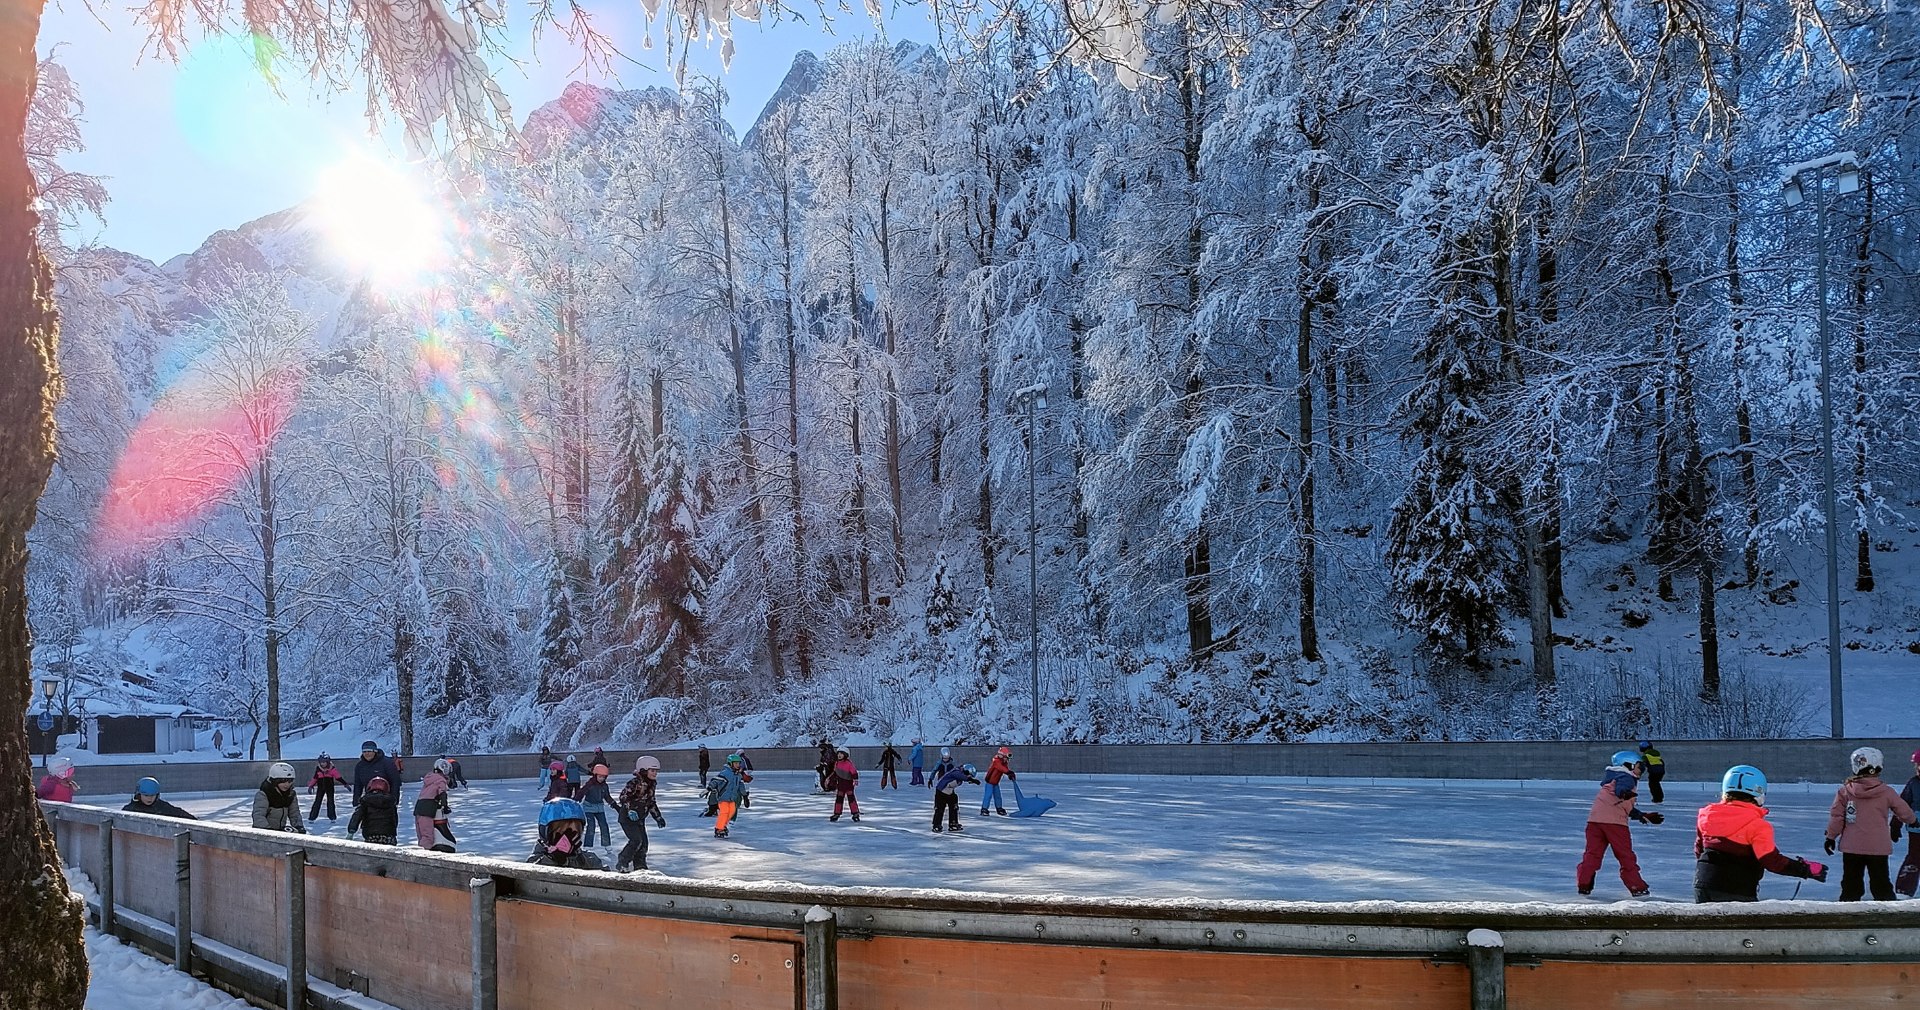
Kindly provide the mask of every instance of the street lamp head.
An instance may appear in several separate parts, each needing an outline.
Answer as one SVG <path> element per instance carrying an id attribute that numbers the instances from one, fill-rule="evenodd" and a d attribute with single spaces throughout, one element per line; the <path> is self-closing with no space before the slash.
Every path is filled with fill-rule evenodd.
<path id="1" fill-rule="evenodd" d="M 43 678 L 41 681 L 41 688 L 43 697 L 50 700 L 54 695 L 57 689 L 58 683 L 55 679 L 49 678 Z"/>
<path id="2" fill-rule="evenodd" d="M 1846 194 L 1858 191 L 1860 187 L 1860 172 L 1857 166 L 1849 164 L 1842 167 L 1837 178 L 1837 193 Z"/>
<path id="3" fill-rule="evenodd" d="M 1799 177 L 1795 175 L 1787 178 L 1783 183 L 1783 193 L 1787 206 L 1792 207 L 1800 205 L 1804 199 L 1804 193 Z"/>

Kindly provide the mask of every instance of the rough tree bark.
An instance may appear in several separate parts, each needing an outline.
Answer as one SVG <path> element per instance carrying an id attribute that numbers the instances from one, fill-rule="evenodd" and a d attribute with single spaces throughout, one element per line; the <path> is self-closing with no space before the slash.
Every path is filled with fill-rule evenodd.
<path id="1" fill-rule="evenodd" d="M 0 677 L 0 1010 L 81 1010 L 88 981 L 81 909 L 71 896 L 52 837 L 35 803 L 25 721 L 32 694 L 32 669 L 26 595 L 27 535 L 53 462 L 57 326 L 50 269 L 36 242 L 39 222 L 33 208 L 34 186 L 22 145 L 37 68 L 35 45 L 43 6 L 40 0 L 17 0 L 0 6 L 0 134 L 12 140 L 0 154 L 0 377 L 0 471 L 8 476 L 0 485 L 0 662 L 6 666 Z"/>

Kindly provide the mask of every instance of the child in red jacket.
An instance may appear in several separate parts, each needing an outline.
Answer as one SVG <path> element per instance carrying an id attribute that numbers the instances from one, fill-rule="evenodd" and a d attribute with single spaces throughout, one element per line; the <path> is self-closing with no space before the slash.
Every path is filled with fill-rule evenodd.
<path id="1" fill-rule="evenodd" d="M 860 816 L 857 800 L 854 795 L 859 773 L 845 748 L 834 750 L 834 761 L 830 771 L 829 780 L 835 792 L 834 812 L 829 819 L 836 822 L 841 818 L 843 802 L 851 808 L 851 821 L 860 822 Z"/>
<path id="2" fill-rule="evenodd" d="M 1002 778 L 1012 781 L 1018 779 L 1010 767 L 1011 750 L 1003 745 L 997 752 L 991 763 L 985 779 L 986 784 L 983 792 L 981 816 L 989 814 L 989 803 L 991 803 L 993 811 L 1003 816 L 1008 814 L 1003 802 L 999 784 Z"/>
<path id="3" fill-rule="evenodd" d="M 1660 813 L 1644 814 L 1635 808 L 1641 763 L 1638 752 L 1621 750 L 1613 755 L 1591 807 L 1586 827 L 1586 848 L 1577 869 L 1577 888 L 1581 895 L 1590 895 L 1605 853 L 1610 848 L 1619 864 L 1621 878 L 1634 898 L 1646 897 L 1651 889 L 1640 875 L 1628 825 L 1630 821 L 1659 825 L 1664 819 Z"/>

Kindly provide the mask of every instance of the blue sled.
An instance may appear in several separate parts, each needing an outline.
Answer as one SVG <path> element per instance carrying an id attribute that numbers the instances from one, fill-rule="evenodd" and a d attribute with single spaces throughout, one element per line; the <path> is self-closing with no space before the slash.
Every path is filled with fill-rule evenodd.
<path id="1" fill-rule="evenodd" d="M 1029 796 L 1023 793 L 1018 784 L 1016 779 L 1012 783 L 1015 793 L 1017 809 L 1008 815 L 1012 817 L 1040 817 L 1057 805 L 1056 801 L 1042 796 Z"/>

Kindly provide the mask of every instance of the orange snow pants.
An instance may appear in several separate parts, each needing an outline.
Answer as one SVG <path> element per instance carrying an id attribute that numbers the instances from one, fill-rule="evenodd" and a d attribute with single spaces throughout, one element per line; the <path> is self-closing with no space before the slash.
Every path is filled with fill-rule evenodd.
<path id="1" fill-rule="evenodd" d="M 717 813 L 716 830 L 724 832 L 737 812 L 737 803 L 733 801 L 720 801 L 717 805 Z"/>

